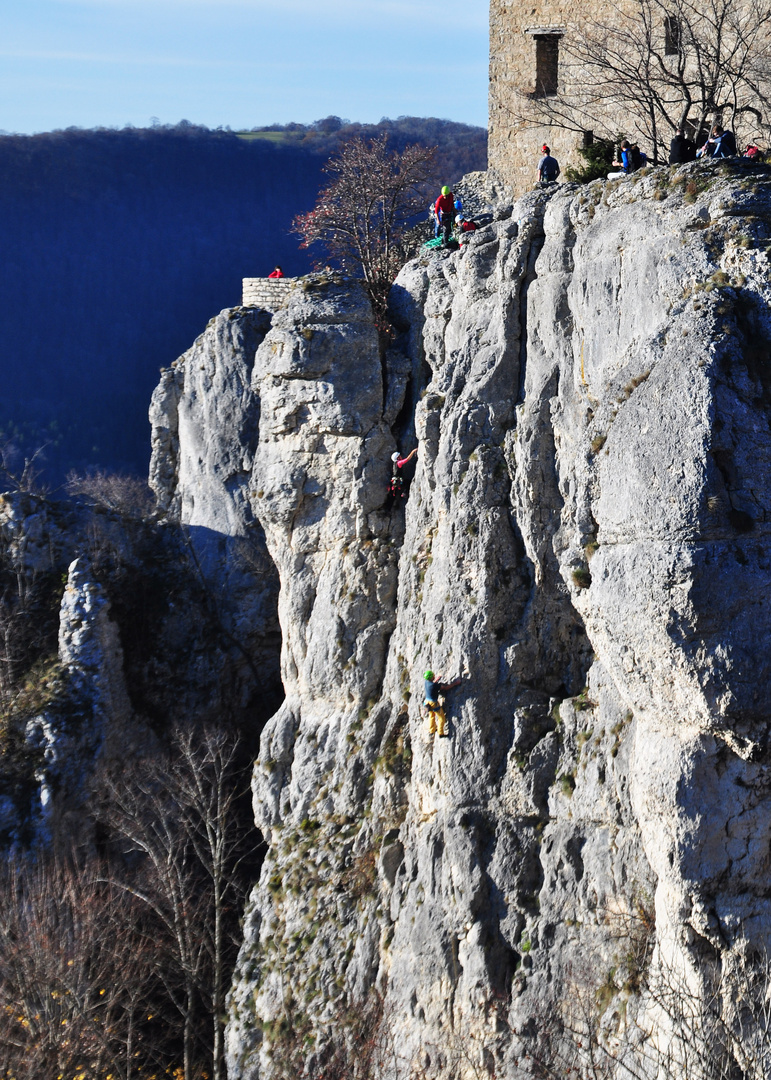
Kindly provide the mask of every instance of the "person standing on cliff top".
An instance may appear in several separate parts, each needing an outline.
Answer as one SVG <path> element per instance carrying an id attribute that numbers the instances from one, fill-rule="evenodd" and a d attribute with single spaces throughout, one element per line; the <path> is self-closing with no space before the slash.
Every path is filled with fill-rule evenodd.
<path id="1" fill-rule="evenodd" d="M 283 272 L 281 267 L 277 265 L 272 272 L 268 275 L 268 279 L 272 279 L 274 280 L 282 278 L 285 276 Z"/>
<path id="2" fill-rule="evenodd" d="M 452 236 L 452 230 L 455 213 L 455 202 L 454 195 L 450 188 L 446 185 L 441 188 L 441 194 L 437 199 L 435 205 L 435 212 L 441 224 L 442 230 L 443 244 L 447 244 Z"/>
<path id="3" fill-rule="evenodd" d="M 556 183 L 557 179 L 560 174 L 560 167 L 557 161 L 551 154 L 549 146 L 545 144 L 541 148 L 543 155 L 538 164 L 538 180 L 542 183 Z"/>
<path id="4" fill-rule="evenodd" d="M 424 689 L 425 699 L 424 703 L 429 715 L 429 735 L 436 733 L 438 728 L 438 737 L 445 737 L 449 734 L 446 729 L 446 717 L 443 706 L 439 699 L 439 695 L 444 695 L 450 690 L 461 684 L 463 679 L 459 678 L 449 683 L 443 683 L 436 678 L 433 671 L 429 669 L 424 674 Z"/>

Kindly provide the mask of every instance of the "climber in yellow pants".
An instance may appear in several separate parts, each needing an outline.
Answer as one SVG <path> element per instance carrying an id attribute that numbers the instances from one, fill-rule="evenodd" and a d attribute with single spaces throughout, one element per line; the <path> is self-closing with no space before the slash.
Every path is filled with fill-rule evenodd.
<path id="1" fill-rule="evenodd" d="M 446 729 L 446 716 L 438 695 L 443 694 L 459 685 L 463 681 L 459 678 L 451 683 L 442 683 L 436 679 L 433 671 L 427 670 L 424 674 L 425 699 L 424 703 L 428 712 L 429 722 L 429 736 L 438 732 L 438 737 L 446 737 L 448 733 Z"/>

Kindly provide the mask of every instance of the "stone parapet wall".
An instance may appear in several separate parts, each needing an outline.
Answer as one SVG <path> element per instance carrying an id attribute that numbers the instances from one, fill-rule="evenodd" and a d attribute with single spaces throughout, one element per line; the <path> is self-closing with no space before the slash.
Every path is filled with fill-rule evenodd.
<path id="1" fill-rule="evenodd" d="M 264 278 L 243 278 L 242 283 L 242 306 L 247 307 L 257 307 L 273 312 L 283 305 L 297 278 L 268 279 Z"/>

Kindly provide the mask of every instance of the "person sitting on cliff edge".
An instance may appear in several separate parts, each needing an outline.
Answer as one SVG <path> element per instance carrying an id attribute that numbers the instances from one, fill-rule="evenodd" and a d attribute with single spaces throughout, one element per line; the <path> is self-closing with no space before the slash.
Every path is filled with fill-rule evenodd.
<path id="1" fill-rule="evenodd" d="M 677 128 L 675 135 L 670 143 L 669 165 L 687 163 L 696 160 L 696 147 L 695 142 L 687 137 L 682 126 Z"/>
<path id="2" fill-rule="evenodd" d="M 614 160 L 613 167 L 619 167 L 624 171 L 618 172 L 613 172 L 608 174 L 609 179 L 617 178 L 626 176 L 639 169 L 647 166 L 648 162 L 647 156 L 640 151 L 639 147 L 636 143 L 632 144 L 625 138 L 620 145 L 620 154 L 621 160 Z"/>
<path id="3" fill-rule="evenodd" d="M 468 242 L 470 234 L 478 230 L 478 225 L 471 219 L 465 219 L 462 215 L 458 215 L 455 220 L 459 243 L 462 248 Z"/>
<path id="4" fill-rule="evenodd" d="M 285 276 L 282 269 L 278 264 L 268 276 L 268 280 L 272 279 L 275 280 L 283 278 Z"/>
<path id="5" fill-rule="evenodd" d="M 720 124 L 716 124 L 707 142 L 714 147 L 710 156 L 714 158 L 731 157 L 737 155 L 737 146 L 734 134 L 732 131 L 723 128 Z"/>
<path id="6" fill-rule="evenodd" d="M 612 164 L 615 169 L 620 169 L 621 171 L 610 172 L 607 179 L 612 179 L 624 177 L 633 171 L 631 151 L 631 145 L 627 139 L 623 139 L 620 145 L 620 160 L 615 158 Z"/>
<path id="7" fill-rule="evenodd" d="M 425 699 L 424 704 L 429 716 L 429 735 L 433 735 L 438 730 L 438 737 L 445 737 L 449 734 L 446 729 L 446 717 L 443 706 L 439 699 L 439 695 L 444 695 L 462 683 L 462 677 L 448 683 L 443 683 L 436 678 L 433 671 L 429 669 L 424 674 L 424 687 Z"/>

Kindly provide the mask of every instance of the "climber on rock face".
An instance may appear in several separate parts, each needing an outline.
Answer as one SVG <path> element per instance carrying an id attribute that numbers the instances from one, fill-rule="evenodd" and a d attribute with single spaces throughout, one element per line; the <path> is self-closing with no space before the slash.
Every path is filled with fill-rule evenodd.
<path id="1" fill-rule="evenodd" d="M 447 737 L 446 722 L 446 717 L 443 706 L 439 699 L 439 695 L 444 695 L 450 690 L 458 686 L 462 681 L 461 677 L 449 683 L 443 683 L 436 678 L 433 671 L 429 669 L 424 674 L 425 706 L 429 715 L 429 735 L 433 735 L 438 730 L 438 737 Z"/>
<path id="2" fill-rule="evenodd" d="M 391 455 L 392 465 L 392 475 L 388 491 L 390 501 L 389 506 L 393 506 L 398 501 L 407 497 L 411 477 L 402 471 L 407 464 L 414 458 L 418 451 L 416 446 L 407 457 L 402 457 L 397 450 Z"/>

